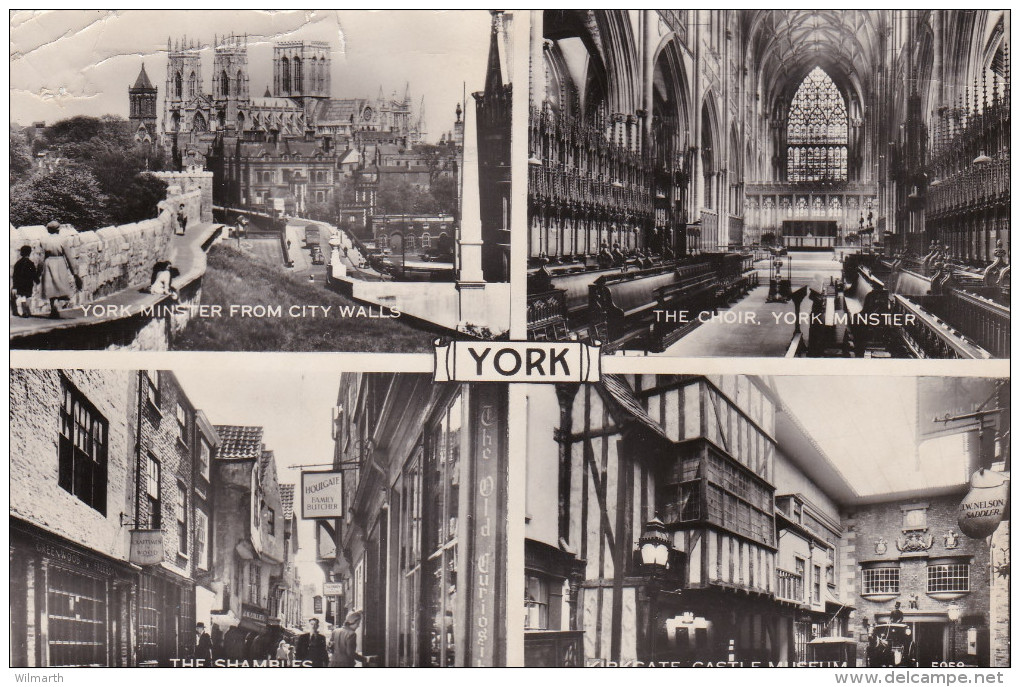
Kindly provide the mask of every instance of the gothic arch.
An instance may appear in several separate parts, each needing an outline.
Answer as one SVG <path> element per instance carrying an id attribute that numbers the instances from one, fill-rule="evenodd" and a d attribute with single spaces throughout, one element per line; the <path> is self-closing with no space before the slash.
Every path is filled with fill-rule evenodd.
<path id="1" fill-rule="evenodd" d="M 653 91 L 652 120 L 652 141 L 656 148 L 656 156 L 660 158 L 664 155 L 674 161 L 684 156 L 689 143 L 689 130 L 688 93 L 686 73 L 679 45 L 676 39 L 672 38 L 661 45 L 654 61 L 652 84 Z"/>
<path id="2" fill-rule="evenodd" d="M 280 87 L 282 92 L 281 95 L 289 95 L 291 90 L 291 79 L 290 62 L 286 56 L 283 56 L 280 61 L 280 68 L 281 82 Z"/>
<path id="3" fill-rule="evenodd" d="M 713 209 L 718 206 L 718 192 L 716 174 L 719 168 L 720 158 L 718 147 L 720 139 L 719 132 L 719 121 L 714 93 L 709 90 L 702 102 L 700 127 L 701 131 L 701 157 L 703 184 L 703 207 Z"/>
<path id="4" fill-rule="evenodd" d="M 188 81 L 187 98 L 192 99 L 197 96 L 199 90 L 198 85 L 197 76 L 195 72 L 192 70 L 189 76 Z"/>
<path id="5" fill-rule="evenodd" d="M 192 130 L 196 132 L 203 132 L 208 131 L 208 123 L 204 115 L 199 110 L 194 114 Z"/>
<path id="6" fill-rule="evenodd" d="M 181 99 L 183 96 L 183 77 L 181 71 L 176 71 L 174 75 L 174 92 L 177 99 Z"/>

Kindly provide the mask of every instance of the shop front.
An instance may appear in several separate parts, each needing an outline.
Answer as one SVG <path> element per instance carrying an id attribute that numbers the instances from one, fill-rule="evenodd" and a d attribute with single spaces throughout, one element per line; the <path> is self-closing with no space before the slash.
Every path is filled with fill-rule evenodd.
<path id="1" fill-rule="evenodd" d="M 72 667 L 76 666 L 117 667 L 134 665 L 131 648 L 131 603 L 136 567 L 76 545 L 60 537 L 12 518 L 10 552 L 11 560 L 10 597 L 11 665 L 30 667 Z"/>
<path id="2" fill-rule="evenodd" d="M 196 620 L 195 613 L 195 595 L 193 582 L 158 566 L 153 566 L 138 573 L 137 590 L 137 665 L 142 666 L 171 666 L 171 659 L 190 657 L 194 642 Z"/>

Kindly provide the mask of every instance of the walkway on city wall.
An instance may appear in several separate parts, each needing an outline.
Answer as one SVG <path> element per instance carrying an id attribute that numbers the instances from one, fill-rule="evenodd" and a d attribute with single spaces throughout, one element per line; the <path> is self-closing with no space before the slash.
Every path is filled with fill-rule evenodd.
<path id="1" fill-rule="evenodd" d="M 718 309 L 715 317 L 702 324 L 665 351 L 662 355 L 696 357 L 786 357 L 794 334 L 795 322 L 795 308 L 792 302 L 766 303 L 770 273 L 770 260 L 757 263 L 761 285 L 731 307 Z M 795 290 L 805 285 L 818 287 L 829 284 L 830 278 L 841 276 L 842 264 L 832 259 L 833 252 L 792 252 L 781 259 L 790 262 L 791 289 Z M 803 323 L 800 329 L 806 344 L 809 336 L 809 327 Z M 801 313 L 810 312 L 810 301 L 801 304 Z M 787 278 L 787 265 L 783 264 L 783 277 Z"/>
<path id="2" fill-rule="evenodd" d="M 66 309 L 60 311 L 60 319 L 54 319 L 44 316 L 25 318 L 10 315 L 10 335 L 12 343 L 17 339 L 69 329 L 114 321 L 140 315 L 143 309 L 171 301 L 169 295 L 156 295 L 148 293 L 146 284 L 137 284 L 84 305 Z M 206 269 L 206 251 L 224 227 L 218 223 L 201 223 L 189 228 L 185 235 L 171 236 L 170 251 L 171 262 L 181 273 L 173 281 L 173 286 L 179 291 L 202 276 Z"/>

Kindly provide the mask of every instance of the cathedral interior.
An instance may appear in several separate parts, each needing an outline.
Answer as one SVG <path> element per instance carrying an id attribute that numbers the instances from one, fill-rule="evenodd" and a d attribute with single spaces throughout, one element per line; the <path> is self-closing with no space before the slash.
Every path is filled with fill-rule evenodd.
<path id="1" fill-rule="evenodd" d="M 1010 72 L 1008 11 L 979 10 L 543 10 L 531 12 L 528 142 L 529 335 L 536 339 L 598 339 L 608 348 L 687 355 L 980 358 L 1009 356 L 1009 214 Z M 746 328 L 720 326 L 724 310 L 736 321 L 792 313 L 796 324 L 754 338 Z"/>

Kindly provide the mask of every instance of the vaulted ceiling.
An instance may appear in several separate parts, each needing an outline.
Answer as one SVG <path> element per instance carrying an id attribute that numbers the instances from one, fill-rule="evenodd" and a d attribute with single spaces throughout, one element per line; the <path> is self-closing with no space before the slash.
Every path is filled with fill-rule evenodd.
<path id="1" fill-rule="evenodd" d="M 806 75 L 816 66 L 823 68 L 840 87 L 865 99 L 870 91 L 875 68 L 879 61 L 881 47 L 882 11 L 860 10 L 758 10 L 745 12 L 743 19 L 748 48 L 746 64 L 761 75 L 762 96 L 768 101 L 788 99 Z"/>

